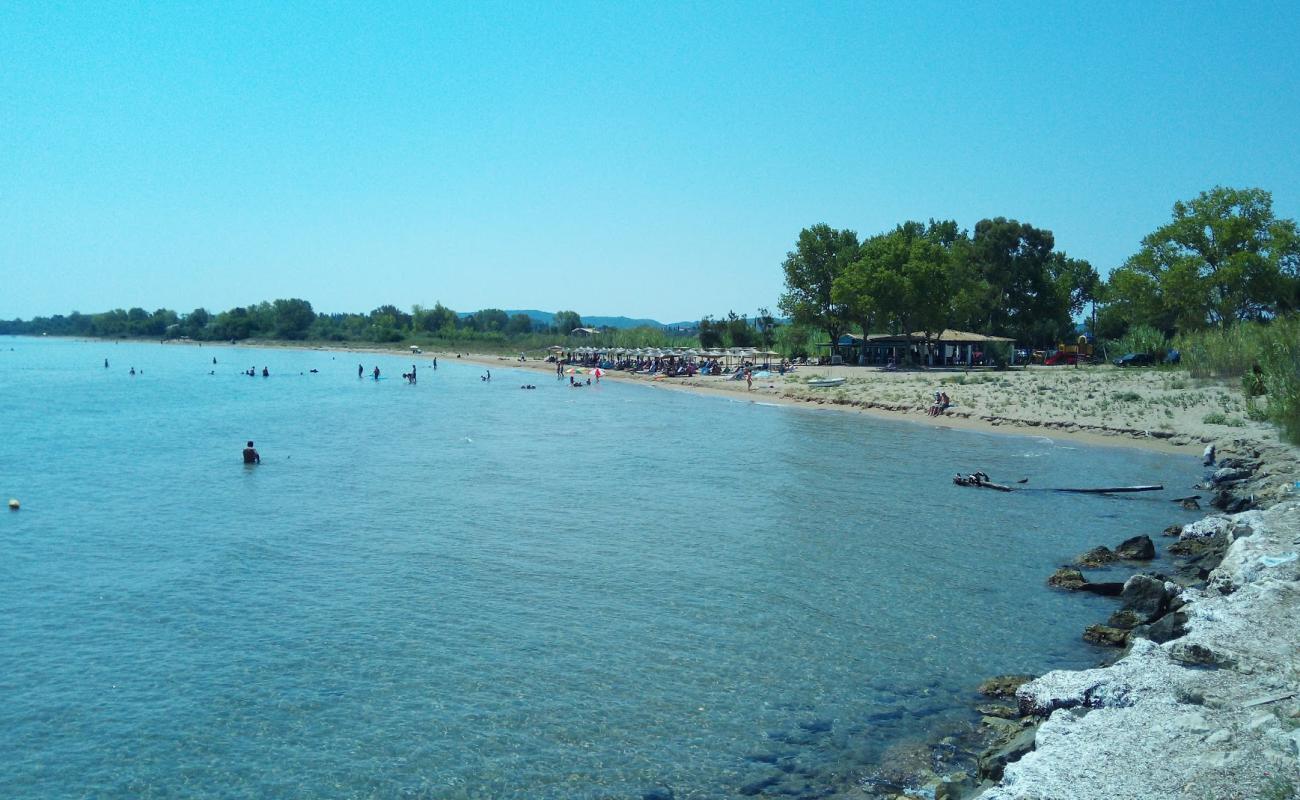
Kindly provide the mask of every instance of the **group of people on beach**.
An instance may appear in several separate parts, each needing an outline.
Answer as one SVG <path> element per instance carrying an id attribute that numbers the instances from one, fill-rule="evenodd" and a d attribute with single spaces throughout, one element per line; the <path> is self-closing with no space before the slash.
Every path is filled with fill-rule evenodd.
<path id="1" fill-rule="evenodd" d="M 936 391 L 934 394 L 934 401 L 926 412 L 930 416 L 938 416 L 942 414 L 952 405 L 950 397 L 943 391 Z"/>

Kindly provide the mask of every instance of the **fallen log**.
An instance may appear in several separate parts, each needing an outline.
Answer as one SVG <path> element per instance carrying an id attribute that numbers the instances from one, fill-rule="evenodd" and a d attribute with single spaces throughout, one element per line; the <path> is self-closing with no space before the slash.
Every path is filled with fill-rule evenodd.
<path id="1" fill-rule="evenodd" d="M 1077 493 L 1105 494 L 1116 493 L 1132 493 L 1137 492 L 1160 491 L 1164 489 L 1163 485 L 1138 485 L 1140 486 L 1095 488 L 1060 488 L 1053 490 L 1058 492 Z"/>

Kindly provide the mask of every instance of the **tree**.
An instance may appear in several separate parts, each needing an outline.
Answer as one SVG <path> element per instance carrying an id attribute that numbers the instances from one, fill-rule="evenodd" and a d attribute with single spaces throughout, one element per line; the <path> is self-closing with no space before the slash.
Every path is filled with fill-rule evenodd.
<path id="1" fill-rule="evenodd" d="M 863 244 L 860 257 L 836 281 L 834 295 L 863 327 L 864 337 L 876 326 L 886 327 L 910 337 L 918 331 L 927 342 L 948 325 L 953 315 L 953 299 L 957 277 L 956 264 L 964 254 L 966 235 L 951 221 L 937 222 L 932 219 L 928 225 L 920 222 L 905 222 L 890 232 L 872 237 Z"/>
<path id="2" fill-rule="evenodd" d="M 533 321 L 527 314 L 519 313 L 510 316 L 505 329 L 507 334 L 512 335 L 520 335 L 530 333 L 533 327 Z"/>
<path id="3" fill-rule="evenodd" d="M 1020 342 L 1042 342 L 1042 320 L 1060 313 L 1061 302 L 1048 267 L 1054 245 L 1053 232 L 1001 217 L 980 220 L 975 227 L 971 241 L 973 276 L 982 283 L 982 324 L 975 326 L 985 333 L 1014 336 Z"/>
<path id="4" fill-rule="evenodd" d="M 553 322 L 553 326 L 558 334 L 568 336 L 574 329 L 583 327 L 582 318 L 574 311 L 559 311 L 554 315 Z"/>
<path id="5" fill-rule="evenodd" d="M 718 348 L 723 345 L 723 332 L 724 326 L 713 320 L 712 315 L 702 317 L 698 324 L 698 336 L 701 347 L 707 349 Z"/>
<path id="6" fill-rule="evenodd" d="M 775 335 L 776 321 L 769 311 L 766 307 L 760 307 L 757 312 L 754 322 L 757 329 L 761 343 L 764 349 L 770 351 L 775 340 Z"/>
<path id="7" fill-rule="evenodd" d="M 857 260 L 860 246 L 856 233 L 850 230 L 839 231 L 823 223 L 801 230 L 795 249 L 788 253 L 783 265 L 786 291 L 779 300 L 778 307 L 796 322 L 825 330 L 830 338 L 832 352 L 836 351 L 839 339 L 848 326 L 846 310 L 832 295 L 835 281 L 851 263 Z"/>
<path id="8" fill-rule="evenodd" d="M 301 299 L 276 299 L 272 305 L 274 316 L 274 335 L 278 338 L 284 339 L 297 340 L 305 338 L 312 324 L 315 320 L 316 315 L 309 302 Z"/>
<path id="9" fill-rule="evenodd" d="M 1300 237 L 1295 220 L 1274 217 L 1271 194 L 1265 190 L 1216 187 L 1190 201 L 1174 203 L 1172 220 L 1143 238 L 1141 249 L 1113 272 L 1105 293 L 1113 314 L 1129 324 L 1146 321 L 1166 331 L 1195 329 L 1211 325 L 1225 326 L 1234 321 L 1267 319 L 1282 311 L 1293 310 L 1300 295 Z"/>

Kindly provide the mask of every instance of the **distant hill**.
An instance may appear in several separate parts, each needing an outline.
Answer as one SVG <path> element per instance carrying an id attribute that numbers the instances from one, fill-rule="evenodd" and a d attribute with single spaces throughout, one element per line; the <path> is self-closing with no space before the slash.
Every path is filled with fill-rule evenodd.
<path id="1" fill-rule="evenodd" d="M 661 328 L 666 326 L 656 320 L 650 319 L 635 319 L 622 316 L 591 316 L 582 315 L 583 324 L 591 327 L 609 327 L 619 329 L 627 329 L 641 327 L 648 327 Z M 525 314 L 536 323 L 547 325 L 553 324 L 555 313 L 532 309 L 504 309 L 507 315 Z M 477 312 L 461 312 L 460 317 L 468 317 Z M 695 322 L 679 324 L 693 326 Z"/>

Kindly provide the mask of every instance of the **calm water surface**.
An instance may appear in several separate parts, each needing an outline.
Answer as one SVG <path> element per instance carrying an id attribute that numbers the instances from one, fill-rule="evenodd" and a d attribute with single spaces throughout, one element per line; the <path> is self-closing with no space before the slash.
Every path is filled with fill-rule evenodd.
<path id="1" fill-rule="evenodd" d="M 634 798 L 665 785 L 679 798 L 726 798 L 777 769 L 763 759 L 796 759 L 810 784 L 855 779 L 882 747 L 949 719 L 984 675 L 1095 664 L 1078 632 L 1111 611 L 1107 600 L 1049 592 L 1043 579 L 1074 553 L 1189 518 L 1167 500 L 1198 478 L 1195 460 L 1013 436 L 986 435 L 619 385 L 572 390 L 543 374 L 495 370 L 490 384 L 469 364 L 420 362 L 418 386 L 399 380 L 410 359 L 341 353 L 0 338 L 0 495 L 22 499 L 22 511 L 0 516 L 0 782 L 6 797 Z M 996 479 L 1032 476 L 1031 486 L 1165 482 L 1164 496 L 1115 499 L 1028 492 L 1011 496 L 952 487 L 951 473 L 982 468 Z M 254 438 L 265 463 L 246 469 L 239 450 Z M 356 379 L 357 361 L 381 367 L 388 380 Z M 267 365 L 271 378 L 238 374 Z"/>

